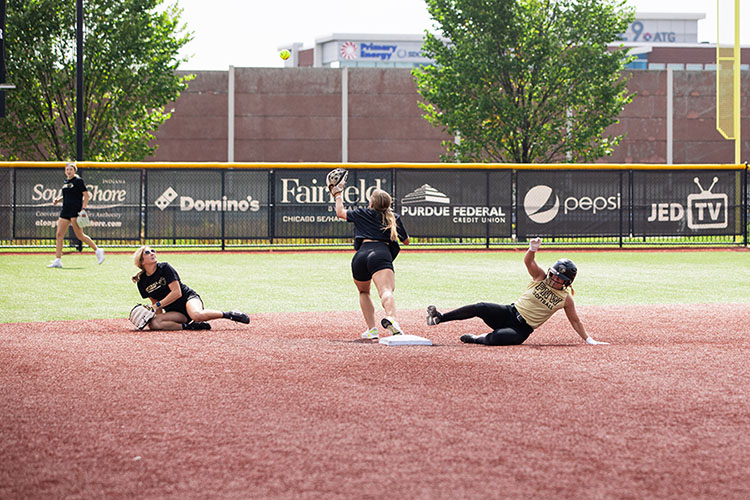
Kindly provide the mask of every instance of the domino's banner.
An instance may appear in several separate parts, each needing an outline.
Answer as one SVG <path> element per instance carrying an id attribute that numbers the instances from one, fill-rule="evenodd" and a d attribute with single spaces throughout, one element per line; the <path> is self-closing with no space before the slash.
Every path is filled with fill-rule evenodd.
<path id="1" fill-rule="evenodd" d="M 741 234 L 741 209 L 742 177 L 739 171 L 686 171 L 633 171 L 633 234 L 638 236 L 660 235 L 669 236 L 720 235 Z"/>
<path id="2" fill-rule="evenodd" d="M 141 170 L 93 169 L 79 169 L 79 174 L 84 181 L 90 194 L 90 198 L 86 210 L 90 218 L 90 227 L 84 230 L 94 239 L 140 239 L 141 221 L 140 207 L 141 203 Z M 14 233 L 16 238 L 27 239 L 54 238 L 58 218 L 62 207 L 61 203 L 53 204 L 54 199 L 62 197 L 62 187 L 65 180 L 64 169 L 34 168 L 15 169 L 15 196 Z"/>
<path id="3" fill-rule="evenodd" d="M 304 170 L 279 170 L 274 173 L 273 187 L 274 191 L 274 222 L 273 235 L 278 238 L 345 238 L 354 236 L 354 225 L 336 217 L 334 200 L 327 188 L 325 181 L 328 170 L 306 169 Z M 364 170 L 350 169 L 343 197 L 344 204 L 347 209 L 368 206 L 371 193 L 376 189 L 382 189 L 392 194 L 392 170 Z"/>
<path id="4" fill-rule="evenodd" d="M 146 238 L 184 238 L 188 239 L 207 238 L 212 239 L 231 238 L 251 239 L 256 238 L 269 239 L 268 171 L 264 170 L 174 170 L 146 170 Z"/>
<path id="5" fill-rule="evenodd" d="M 629 196 L 627 172 L 615 171 L 606 172 L 573 170 L 567 171 L 553 171 L 519 170 L 517 174 L 517 198 L 518 208 L 517 233 L 520 238 L 568 236 L 619 236 L 621 229 L 627 230 L 627 203 Z"/>
<path id="6" fill-rule="evenodd" d="M 422 237 L 507 237 L 511 235 L 512 194 L 511 171 L 467 170 L 410 170 L 398 170 L 396 177 L 396 189 L 397 209 L 409 234 Z"/>

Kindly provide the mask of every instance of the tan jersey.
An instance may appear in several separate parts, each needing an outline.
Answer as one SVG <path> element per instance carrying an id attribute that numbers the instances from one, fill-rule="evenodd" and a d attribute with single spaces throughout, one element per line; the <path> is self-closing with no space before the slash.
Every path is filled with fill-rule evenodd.
<path id="1" fill-rule="evenodd" d="M 549 285 L 546 279 L 539 281 L 532 281 L 514 304 L 517 310 L 532 328 L 538 328 L 552 316 L 552 314 L 563 307 L 569 292 L 566 290 L 558 290 Z"/>

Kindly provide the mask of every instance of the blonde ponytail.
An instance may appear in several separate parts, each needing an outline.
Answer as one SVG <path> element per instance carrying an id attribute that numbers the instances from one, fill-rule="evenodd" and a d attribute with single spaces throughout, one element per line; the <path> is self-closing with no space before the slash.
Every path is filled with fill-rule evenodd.
<path id="1" fill-rule="evenodd" d="M 144 250 L 148 247 L 142 246 L 136 250 L 133 255 L 134 265 L 140 269 L 140 271 L 134 275 L 131 278 L 134 283 L 137 283 L 141 278 L 144 272 L 142 261 Z"/>
<path id="2" fill-rule="evenodd" d="M 390 237 L 391 241 L 398 241 L 398 235 L 395 215 L 391 209 L 392 198 L 388 193 L 380 189 L 373 190 L 371 197 L 372 208 L 382 213 L 382 219 L 383 229 L 390 231 Z"/>

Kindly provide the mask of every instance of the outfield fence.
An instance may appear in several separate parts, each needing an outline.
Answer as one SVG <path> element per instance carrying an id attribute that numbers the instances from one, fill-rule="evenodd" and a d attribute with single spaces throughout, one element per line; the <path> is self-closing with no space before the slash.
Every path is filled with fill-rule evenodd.
<path id="1" fill-rule="evenodd" d="M 366 206 L 371 192 L 379 187 L 394 195 L 394 210 L 401 215 L 413 242 L 420 246 L 522 246 L 528 239 L 541 235 L 549 244 L 628 247 L 633 246 L 747 246 L 748 220 L 748 165 L 617 165 L 567 164 L 563 165 L 473 164 L 383 164 L 113 163 L 79 162 L 79 172 L 92 195 L 87 210 L 91 220 L 90 236 L 107 246 L 133 246 L 143 244 L 200 247 L 313 247 L 350 245 L 354 227 L 336 218 L 333 201 L 325 186 L 324 178 L 329 169 L 342 166 L 351 170 L 343 198 L 347 207 Z M 44 247 L 54 245 L 54 231 L 61 206 L 53 206 L 53 198 L 61 196 L 64 162 L 0 162 L 0 247 Z"/>

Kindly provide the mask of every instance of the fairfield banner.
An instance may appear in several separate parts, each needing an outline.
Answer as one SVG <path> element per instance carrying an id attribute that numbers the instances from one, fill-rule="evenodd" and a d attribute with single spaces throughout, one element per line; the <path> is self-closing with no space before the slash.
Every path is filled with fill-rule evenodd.
<path id="1" fill-rule="evenodd" d="M 741 212 L 742 174 L 737 171 L 633 171 L 633 232 L 635 236 L 662 235 L 666 236 L 731 235 L 741 233 Z"/>
<path id="2" fill-rule="evenodd" d="M 273 233 L 275 238 L 331 238 L 354 237 L 354 225 L 336 217 L 334 201 L 324 181 L 329 170 L 307 170 L 277 170 L 274 174 L 274 224 Z M 348 209 L 368 206 L 370 194 L 376 189 L 382 189 L 392 194 L 392 170 L 367 170 L 351 169 L 343 193 L 344 206 Z"/>
<path id="3" fill-rule="evenodd" d="M 268 222 L 269 217 L 268 188 L 268 170 L 146 170 L 146 238 L 231 238 L 264 239 L 269 237 Z"/>
<path id="4" fill-rule="evenodd" d="M 95 239 L 140 239 L 141 219 L 140 209 L 141 195 L 141 170 L 95 169 L 79 169 L 79 173 L 91 195 L 86 211 L 90 218 L 90 227 L 84 231 Z M 65 179 L 63 169 L 30 168 L 15 170 L 15 195 L 14 233 L 16 238 L 25 239 L 54 238 L 57 221 L 62 207 L 61 203 L 53 204 L 54 199 L 62 196 L 62 189 Z"/>
<path id="5" fill-rule="evenodd" d="M 568 236 L 617 236 L 628 229 L 627 207 L 629 198 L 628 172 L 620 171 L 583 171 L 579 170 L 551 171 L 519 170 L 517 176 L 518 238 Z"/>
<path id="6" fill-rule="evenodd" d="M 423 237 L 509 237 L 511 233 L 512 195 L 511 171 L 465 170 L 444 170 L 399 170 L 396 175 L 396 190 L 397 208 L 409 233 Z"/>

